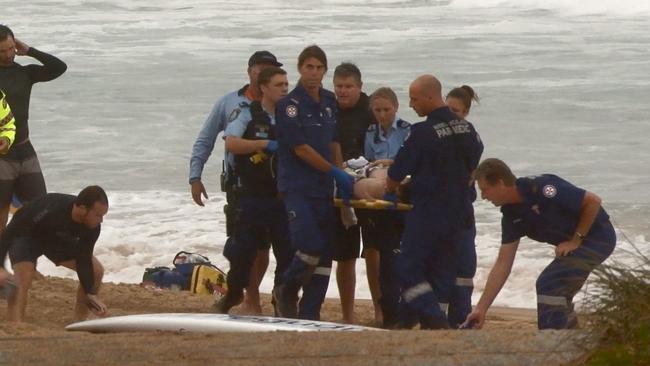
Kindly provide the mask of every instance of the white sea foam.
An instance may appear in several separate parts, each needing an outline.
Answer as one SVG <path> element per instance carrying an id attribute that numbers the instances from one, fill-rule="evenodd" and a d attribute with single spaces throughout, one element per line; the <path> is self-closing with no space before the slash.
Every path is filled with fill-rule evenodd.
<path id="1" fill-rule="evenodd" d="M 449 6 L 465 9 L 487 8 L 531 10 L 549 10 L 560 16 L 592 15 L 637 16 L 646 16 L 650 15 L 650 4 L 648 1 L 628 0 L 601 0 L 597 1 L 583 0 L 452 0 Z"/>

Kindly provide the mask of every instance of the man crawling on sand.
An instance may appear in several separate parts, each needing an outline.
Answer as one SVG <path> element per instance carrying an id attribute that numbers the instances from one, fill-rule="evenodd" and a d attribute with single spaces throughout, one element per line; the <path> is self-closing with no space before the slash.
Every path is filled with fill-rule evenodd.
<path id="1" fill-rule="evenodd" d="M 108 308 L 98 299 L 97 292 L 102 280 L 104 270 L 101 264 L 93 254 L 94 245 L 100 234 L 100 225 L 108 209 L 108 199 L 103 189 L 98 186 L 90 186 L 83 189 L 77 196 L 54 193 L 48 194 L 32 201 L 16 212 L 0 239 L 0 287 L 4 290 L 0 292 L 8 299 L 7 316 L 8 321 L 20 322 L 24 320 L 29 288 L 35 276 L 37 259 L 43 254 L 58 266 L 64 266 L 77 272 L 80 283 L 77 293 L 74 315 L 74 321 L 86 320 L 89 310 L 99 316 L 105 316 Z M 13 277 L 4 269 L 4 262 L 8 252 L 14 272 Z"/>

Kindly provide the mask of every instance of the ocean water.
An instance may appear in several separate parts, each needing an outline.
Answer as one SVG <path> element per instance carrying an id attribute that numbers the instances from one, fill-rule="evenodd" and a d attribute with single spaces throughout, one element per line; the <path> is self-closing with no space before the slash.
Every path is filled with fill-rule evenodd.
<path id="1" fill-rule="evenodd" d="M 177 250 L 202 252 L 225 269 L 228 262 L 220 255 L 225 238 L 222 196 L 216 183 L 224 148 L 219 143 L 203 173 L 210 198 L 205 207 L 194 206 L 189 194 L 188 165 L 192 144 L 212 105 L 220 96 L 246 83 L 246 61 L 254 50 L 269 49 L 286 65 L 292 85 L 297 79 L 296 58 L 304 46 L 317 43 L 327 52 L 331 69 L 341 61 L 353 61 L 361 68 L 367 93 L 381 86 L 392 86 L 401 99 L 400 116 L 414 122 L 419 119 L 408 107 L 408 85 L 418 74 L 433 73 L 442 81 L 445 91 L 465 83 L 475 88 L 481 98 L 468 118 L 476 124 L 486 145 L 484 157 L 498 157 L 508 162 L 518 176 L 552 172 L 600 195 L 618 230 L 619 247 L 611 260 L 634 266 L 637 259 L 636 249 L 649 256 L 650 212 L 650 150 L 646 140 L 650 133 L 650 34 L 650 2 L 646 0 L 591 1 L 549 0 L 367 0 L 283 1 L 143 0 L 29 0 L 3 8 L 1 22 L 12 27 L 18 39 L 62 58 L 70 68 L 59 80 L 34 86 L 30 115 L 31 138 L 38 151 L 49 191 L 75 193 L 87 184 L 100 184 L 108 190 L 111 206 L 95 251 L 107 269 L 107 281 L 138 283 L 146 266 L 169 265 Z M 534 281 L 553 256 L 553 247 L 523 240 L 511 277 L 495 303 L 502 305 L 535 307 Z M 499 211 L 485 201 L 476 202 L 478 264 L 476 301 L 498 251 L 500 240 Z M 74 277 L 73 273 L 42 260 L 38 267 L 46 274 Z M 362 262 L 358 266 L 358 296 L 369 298 Z M 262 286 L 268 292 L 272 285 L 271 269 Z M 333 276 L 328 296 L 338 296 Z M 16 60 L 22 64 L 34 61 L 21 56 Z M 325 86 L 331 88 L 331 74 L 326 75 Z"/>

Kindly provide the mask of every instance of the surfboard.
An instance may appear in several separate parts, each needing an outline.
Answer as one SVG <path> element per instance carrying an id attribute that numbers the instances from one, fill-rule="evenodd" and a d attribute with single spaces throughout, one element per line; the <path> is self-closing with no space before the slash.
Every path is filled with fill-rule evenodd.
<path id="1" fill-rule="evenodd" d="M 383 329 L 368 327 L 328 322 L 260 316 L 246 316 L 223 314 L 201 313 L 158 313 L 120 316 L 89 320 L 70 324 L 65 329 L 69 331 L 84 331 L 96 333 L 117 332 L 137 332 L 160 331 L 210 333 L 233 332 L 255 332 L 296 331 L 302 332 L 315 331 L 379 331 Z"/>
<path id="2" fill-rule="evenodd" d="M 393 203 L 389 201 L 379 200 L 353 199 L 355 200 L 350 200 L 350 205 L 346 205 L 354 208 L 373 209 L 382 210 L 392 209 Z M 408 211 L 413 207 L 410 204 L 398 203 L 396 209 L 402 211 Z M 334 207 L 346 207 L 342 199 L 338 198 L 334 198 Z"/>

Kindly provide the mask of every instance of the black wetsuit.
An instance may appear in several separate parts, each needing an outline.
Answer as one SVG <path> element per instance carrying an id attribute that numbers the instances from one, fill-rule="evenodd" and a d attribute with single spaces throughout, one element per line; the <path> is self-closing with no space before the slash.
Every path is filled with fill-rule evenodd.
<path id="1" fill-rule="evenodd" d="M 0 267 L 4 267 L 4 259 L 8 252 L 13 263 L 24 261 L 36 262 L 37 258 L 43 254 L 58 265 L 62 262 L 74 259 L 76 263 L 77 273 L 81 284 L 86 294 L 97 294 L 94 286 L 92 256 L 95 243 L 100 233 L 100 226 L 90 229 L 80 223 L 74 222 L 71 215 L 75 196 L 55 193 L 51 193 L 28 203 L 15 214 L 5 230 L 0 241 Z"/>
<path id="2" fill-rule="evenodd" d="M 337 115 L 337 130 L 341 147 L 342 156 L 344 162 L 364 155 L 365 141 L 366 132 L 368 128 L 374 121 L 374 117 L 369 107 L 369 98 L 365 93 L 361 93 L 359 100 L 354 107 L 347 109 L 343 109 L 339 107 Z M 336 210 L 337 214 L 336 229 L 336 238 L 334 246 L 333 256 L 334 260 L 343 261 L 359 258 L 361 247 L 361 239 L 360 228 L 357 224 L 346 229 L 343 225 L 340 219 L 340 211 Z M 366 222 L 365 210 L 355 210 L 358 218 L 362 224 Z M 373 244 L 368 239 L 363 243 L 367 247 Z"/>
<path id="3" fill-rule="evenodd" d="M 374 121 L 374 117 L 369 108 L 369 98 L 365 93 L 361 93 L 359 100 L 353 108 L 347 109 L 343 109 L 339 107 L 337 115 L 337 130 L 341 147 L 342 155 L 344 162 L 350 159 L 357 158 L 364 155 L 364 146 L 366 130 Z"/>
<path id="4" fill-rule="evenodd" d="M 57 58 L 33 48 L 29 48 L 27 54 L 42 63 L 44 65 L 32 64 L 24 66 L 14 62 L 11 66 L 0 66 L 0 88 L 4 91 L 15 118 L 16 133 L 14 143 L 8 152 L 0 156 L 0 206 L 6 207 L 11 200 L 12 194 L 16 194 L 21 201 L 28 202 L 47 193 L 45 183 L 35 151 L 29 140 L 29 131 L 28 122 L 30 98 L 33 84 L 53 80 L 65 72 L 67 68 L 66 64 Z"/>
<path id="5" fill-rule="evenodd" d="M 31 64 L 24 66 L 14 62 L 11 66 L 0 66 L 0 88 L 7 94 L 7 100 L 16 119 L 15 124 L 16 128 L 15 145 L 19 144 L 29 138 L 29 132 L 28 121 L 30 97 L 33 84 L 52 80 L 63 74 L 67 70 L 67 65 L 59 59 L 51 55 L 33 48 L 29 48 L 27 55 L 34 58 L 44 65 Z"/>

